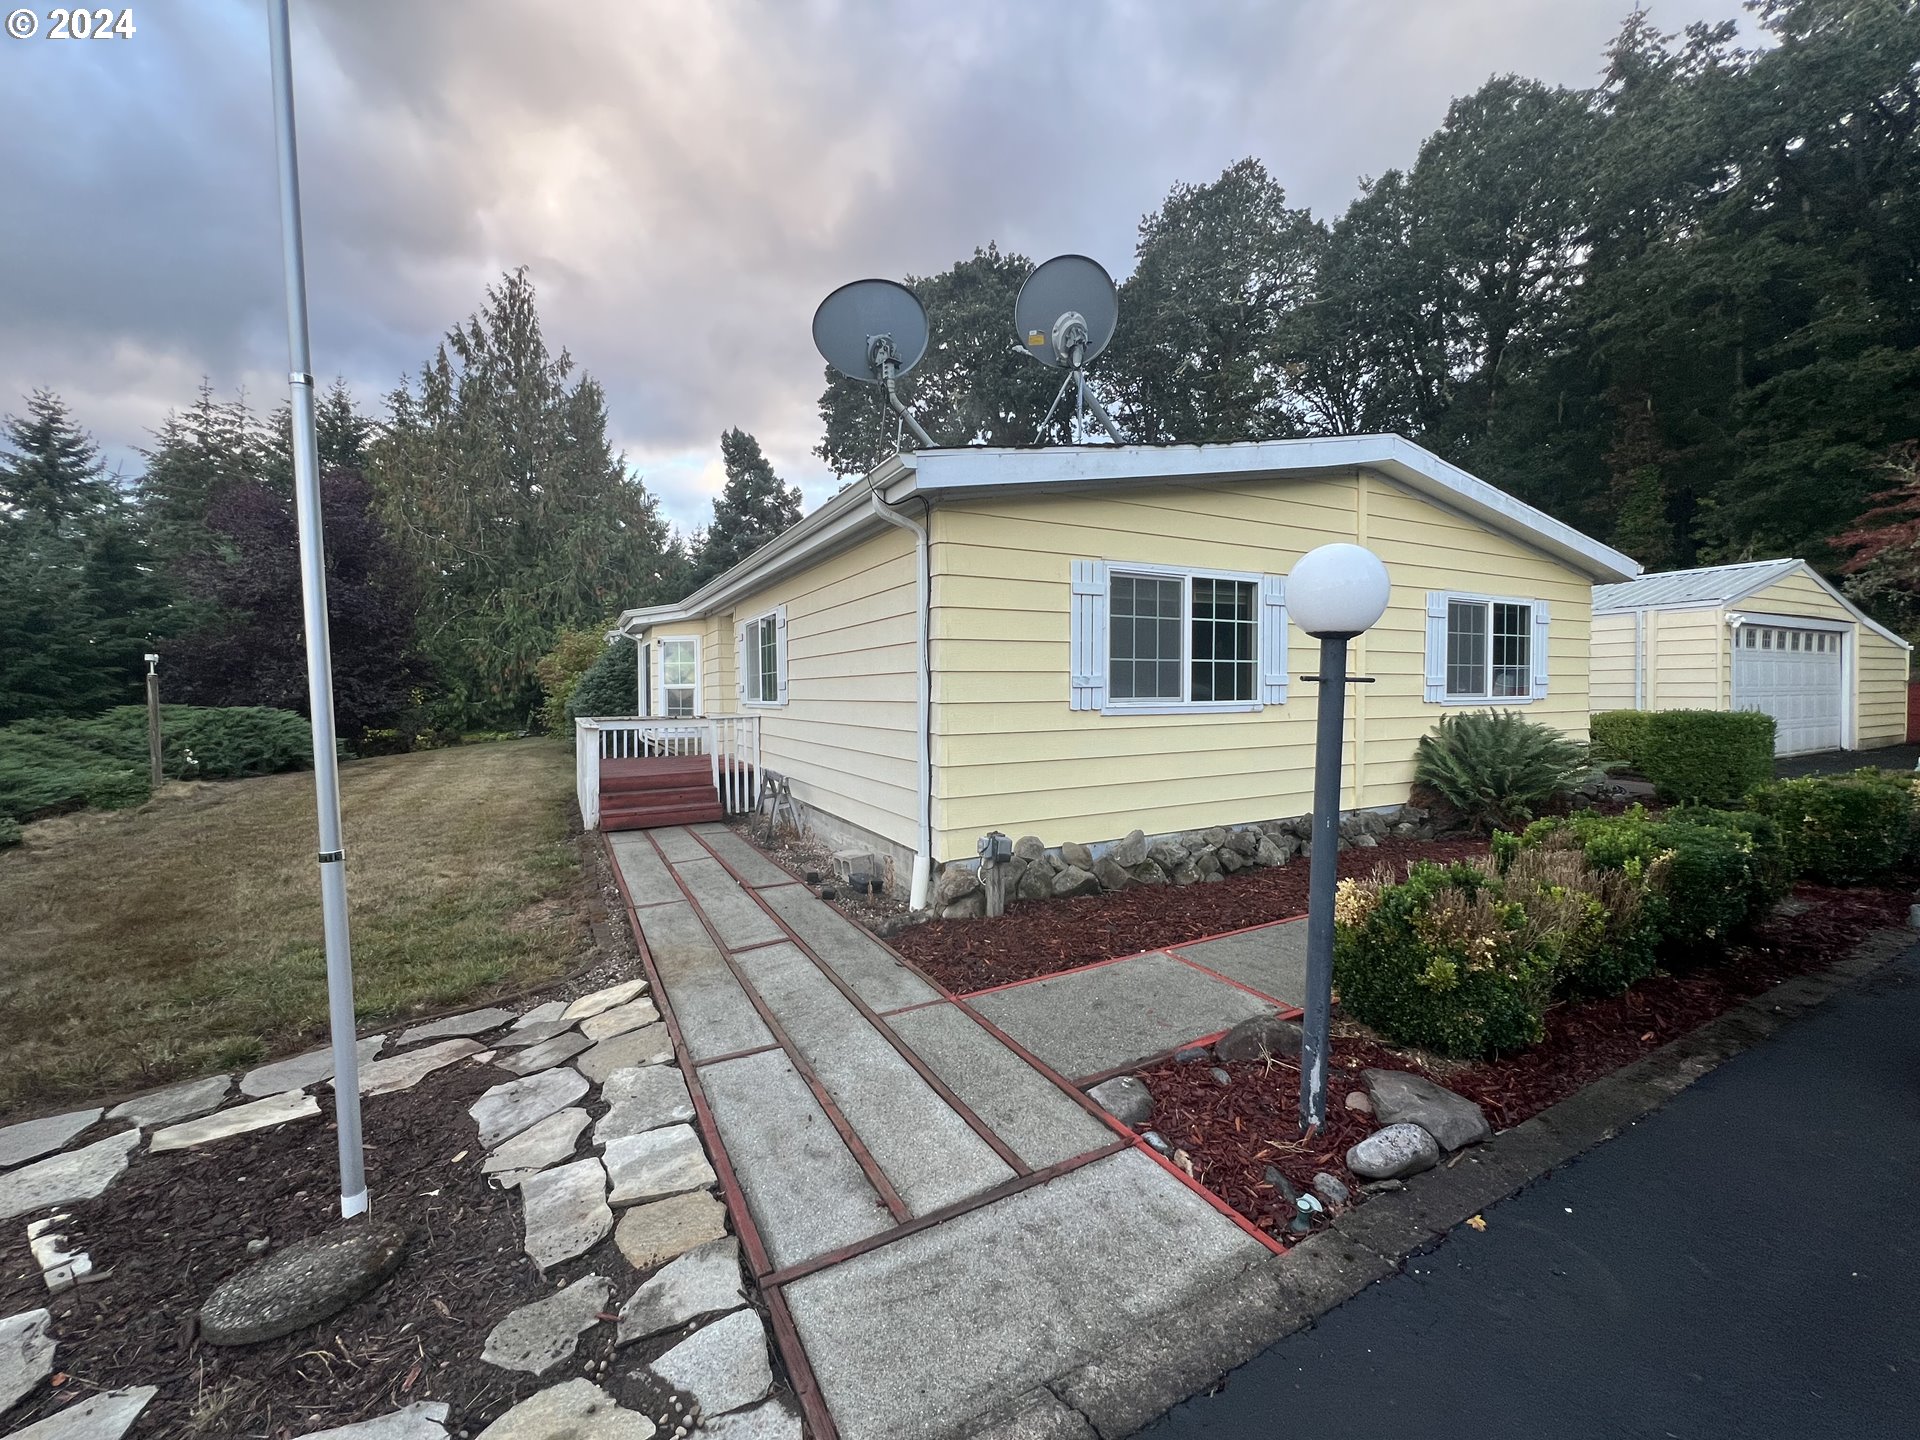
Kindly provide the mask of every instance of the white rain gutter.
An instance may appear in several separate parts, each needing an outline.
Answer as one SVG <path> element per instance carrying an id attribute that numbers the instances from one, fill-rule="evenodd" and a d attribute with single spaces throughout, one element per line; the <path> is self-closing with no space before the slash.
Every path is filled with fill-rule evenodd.
<path id="1" fill-rule="evenodd" d="M 915 536 L 918 633 L 916 637 L 918 844 L 912 870 L 910 902 L 914 910 L 922 910 L 928 905 L 932 862 L 930 730 L 930 601 L 929 538 L 926 526 L 896 512 L 876 489 L 869 500 L 873 514 Z"/>

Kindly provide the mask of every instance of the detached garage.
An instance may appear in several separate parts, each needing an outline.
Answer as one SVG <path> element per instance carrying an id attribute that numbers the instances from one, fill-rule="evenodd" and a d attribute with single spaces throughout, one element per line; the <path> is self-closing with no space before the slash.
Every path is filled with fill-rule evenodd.
<path id="1" fill-rule="evenodd" d="M 1802 560 L 1782 559 L 1655 574 L 1593 589 L 1591 692 L 1593 710 L 1727 709 L 1764 711 L 1777 720 L 1777 753 L 1783 755 L 1895 745 L 1906 739 L 1906 700 L 1910 645 L 1860 611 Z"/>

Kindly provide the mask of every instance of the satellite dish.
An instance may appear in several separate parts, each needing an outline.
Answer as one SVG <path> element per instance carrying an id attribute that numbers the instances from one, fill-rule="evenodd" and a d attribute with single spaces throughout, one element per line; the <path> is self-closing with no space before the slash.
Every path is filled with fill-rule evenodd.
<path id="1" fill-rule="evenodd" d="M 817 349 L 832 368 L 854 381 L 883 386 L 888 403 L 924 448 L 933 448 L 933 442 L 898 397 L 894 382 L 922 359 L 929 344 L 929 329 L 924 308 L 912 291 L 900 283 L 883 279 L 864 279 L 840 286 L 821 302 L 812 321 L 812 334 Z"/>
<path id="2" fill-rule="evenodd" d="M 1079 410 L 1090 407 L 1114 443 L 1125 444 L 1124 436 L 1096 395 L 1086 385 L 1085 367 L 1110 344 L 1117 326 L 1119 307 L 1117 291 L 1108 272 L 1097 262 L 1083 255 L 1067 254 L 1045 261 L 1027 277 L 1015 302 L 1015 322 L 1020 350 L 1047 366 L 1069 372 L 1040 428 L 1042 434 L 1070 385 L 1076 391 L 1075 437 L 1080 436 Z"/>
<path id="3" fill-rule="evenodd" d="M 1093 360 L 1109 345 L 1117 325 L 1119 305 L 1116 288 L 1105 267 L 1085 256 L 1070 253 L 1045 261 L 1027 277 L 1015 303 L 1015 324 L 1024 349 L 1041 362 L 1060 369 L 1075 369 Z"/>

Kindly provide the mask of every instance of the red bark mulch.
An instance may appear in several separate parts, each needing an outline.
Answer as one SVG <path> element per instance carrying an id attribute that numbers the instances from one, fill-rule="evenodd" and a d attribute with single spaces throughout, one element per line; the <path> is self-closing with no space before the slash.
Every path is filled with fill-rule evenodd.
<path id="1" fill-rule="evenodd" d="M 1797 886 L 1795 897 L 1811 906 L 1802 914 L 1770 918 L 1743 946 L 1707 966 L 1645 980 L 1621 996 L 1558 1004 L 1546 1015 L 1547 1038 L 1536 1048 L 1496 1061 L 1457 1065 L 1388 1047 L 1360 1027 L 1336 1021 L 1329 1072 L 1329 1126 L 1308 1141 L 1298 1138 L 1298 1066 L 1285 1062 L 1243 1062 L 1224 1067 L 1232 1083 L 1219 1086 L 1210 1064 L 1169 1063 L 1141 1075 L 1157 1099 L 1154 1126 L 1169 1143 L 1188 1152 L 1196 1179 L 1255 1224 L 1278 1233 L 1290 1217 L 1264 1173 L 1272 1165 L 1303 1193 L 1317 1171 L 1328 1171 L 1357 1191 L 1359 1183 L 1344 1166 L 1345 1151 L 1376 1128 L 1371 1118 L 1343 1107 L 1363 1068 L 1392 1068 L 1421 1073 L 1482 1105 L 1496 1131 L 1513 1126 L 1778 983 L 1837 962 L 1870 932 L 1903 926 L 1912 894 L 1901 888 L 1838 888 Z"/>
<path id="2" fill-rule="evenodd" d="M 1305 914 L 1310 864 L 1299 857 L 1285 866 L 1243 870 L 1215 884 L 1142 887 L 1070 899 L 1018 903 L 994 919 L 936 920 L 904 930 L 890 942 L 906 958 L 955 993 L 966 993 Z M 1339 854 L 1340 876 L 1365 876 L 1384 863 L 1401 872 L 1417 860 L 1449 861 L 1486 854 L 1488 844 L 1479 838 L 1420 842 L 1387 838 L 1372 848 L 1355 847 Z"/>

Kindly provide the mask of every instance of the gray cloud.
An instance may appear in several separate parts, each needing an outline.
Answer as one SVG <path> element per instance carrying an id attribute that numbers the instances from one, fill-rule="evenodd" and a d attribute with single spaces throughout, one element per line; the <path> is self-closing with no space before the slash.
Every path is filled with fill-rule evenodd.
<path id="1" fill-rule="evenodd" d="M 684 527 L 700 523 L 718 479 L 717 433 L 731 423 L 750 428 L 815 503 L 832 483 L 812 456 L 821 370 L 807 328 L 819 296 L 849 277 L 934 272 L 989 239 L 1038 257 L 1073 248 L 1128 271 L 1136 223 L 1175 180 L 1203 180 L 1252 152 L 1317 213 L 1344 207 L 1359 176 L 1406 164 L 1452 98 L 1507 70 L 1568 84 L 1590 84 L 1629 0 L 1186 0 L 1115 0 L 1103 5 L 784 0 L 749 3 L 308 0 L 295 5 L 295 39 L 316 368 L 345 375 L 369 404 L 418 365 L 504 268 L 531 266 L 550 344 L 566 347 L 606 385 L 615 436 Z M 148 0 L 132 41 L 0 43 L 0 409 L 38 383 L 61 390 L 112 452 L 125 457 L 202 376 L 277 404 L 286 371 L 263 7 L 255 0 Z M 1738 0 L 1664 0 L 1653 15 L 1666 28 L 1736 14 Z"/>

